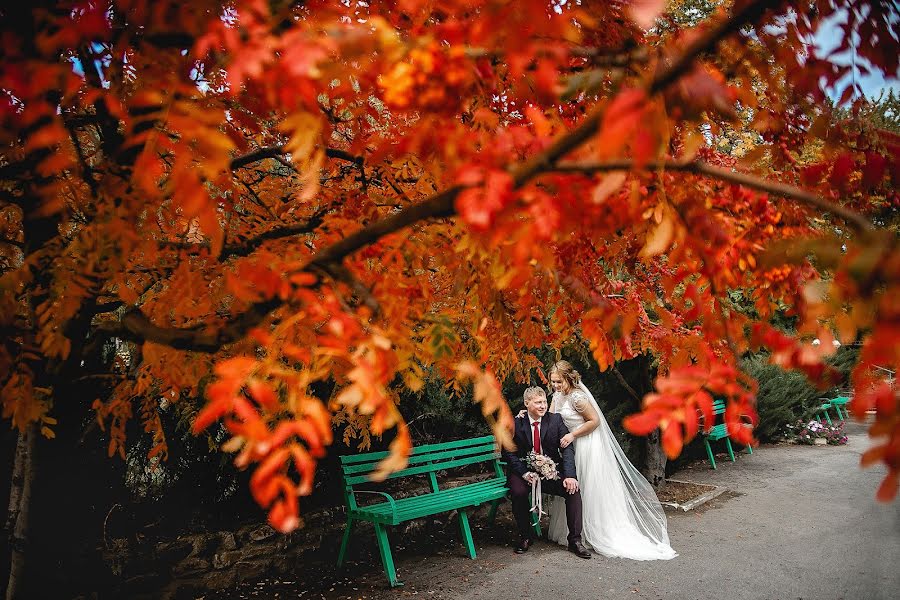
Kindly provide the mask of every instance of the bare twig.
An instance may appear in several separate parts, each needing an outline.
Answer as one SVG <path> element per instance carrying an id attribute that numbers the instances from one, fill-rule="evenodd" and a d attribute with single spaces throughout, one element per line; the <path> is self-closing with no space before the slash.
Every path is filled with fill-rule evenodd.
<path id="1" fill-rule="evenodd" d="M 767 180 L 751 175 L 711 165 L 698 161 L 689 161 L 667 160 L 653 162 L 641 165 L 640 169 L 650 171 L 664 170 L 685 172 L 708 176 L 717 179 L 736 183 L 749 188 L 779 196 L 794 199 L 839 216 L 861 232 L 874 231 L 874 225 L 860 214 L 824 199 L 803 189 L 787 184 Z M 636 167 L 632 160 L 624 159 L 604 162 L 560 162 L 551 170 L 563 172 L 579 172 L 587 174 L 599 172 L 631 170 Z"/>

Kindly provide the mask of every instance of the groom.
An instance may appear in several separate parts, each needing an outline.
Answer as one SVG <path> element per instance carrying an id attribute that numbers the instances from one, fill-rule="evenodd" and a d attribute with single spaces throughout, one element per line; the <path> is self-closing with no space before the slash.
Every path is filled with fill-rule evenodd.
<path id="1" fill-rule="evenodd" d="M 524 394 L 524 402 L 527 413 L 524 417 L 515 419 L 514 441 L 517 448 L 516 452 L 503 451 L 503 456 L 509 466 L 508 483 L 512 499 L 512 507 L 520 538 L 519 542 L 515 549 L 516 553 L 525 553 L 533 543 L 534 539 L 529 517 L 529 497 L 532 482 L 538 479 L 537 473 L 530 471 L 524 459 L 530 450 L 549 456 L 556 464 L 560 479 L 541 481 L 542 492 L 565 497 L 568 532 L 568 549 L 579 557 L 589 559 L 591 555 L 581 542 L 582 522 L 582 500 L 576 477 L 574 444 L 560 449 L 560 439 L 569 432 L 560 415 L 549 412 L 545 391 L 538 387 L 529 387 Z"/>

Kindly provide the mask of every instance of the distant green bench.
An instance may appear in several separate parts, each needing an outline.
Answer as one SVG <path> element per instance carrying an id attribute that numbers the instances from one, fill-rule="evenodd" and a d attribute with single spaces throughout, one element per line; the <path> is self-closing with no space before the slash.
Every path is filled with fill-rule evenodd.
<path id="1" fill-rule="evenodd" d="M 845 420 L 849 418 L 849 411 L 847 406 L 850 402 L 850 398 L 845 396 L 841 396 L 830 400 L 830 405 L 834 408 L 837 413 L 839 419 Z M 843 414 L 841 412 L 843 409 Z"/>
<path id="2" fill-rule="evenodd" d="M 726 423 L 722 422 L 713 426 L 708 433 L 703 434 L 704 443 L 712 469 L 716 469 L 716 462 L 709 442 L 724 439 L 731 462 L 735 462 L 735 457 L 730 438 L 728 435 Z M 726 408 L 724 400 L 714 400 L 713 407 L 713 412 L 715 416 L 724 415 Z M 752 446 L 747 446 L 746 448 L 749 454 L 752 454 Z"/>
<path id="3" fill-rule="evenodd" d="M 832 405 L 830 401 L 826 401 L 817 408 L 815 412 L 815 415 L 820 424 L 822 420 L 823 415 L 829 426 L 834 426 L 828 410 L 832 408 Z M 826 400 L 825 398 L 821 398 L 821 400 Z"/>
<path id="4" fill-rule="evenodd" d="M 838 419 L 845 420 L 849 418 L 849 411 L 847 406 L 850 402 L 850 398 L 845 396 L 841 396 L 833 399 L 819 398 L 826 401 L 820 407 L 816 409 L 816 416 L 821 424 L 823 415 L 829 426 L 834 426 L 828 410 L 834 408 Z"/>
<path id="5" fill-rule="evenodd" d="M 508 492 L 505 475 L 501 466 L 499 450 L 493 435 L 444 443 L 420 446 L 413 449 L 407 467 L 388 476 L 391 480 L 421 476 L 428 477 L 430 488 L 427 492 L 414 496 L 396 499 L 384 492 L 361 488 L 371 484 L 370 475 L 388 452 L 375 452 L 341 457 L 345 501 L 348 508 L 346 528 L 342 539 L 337 564 L 342 567 L 354 523 L 361 521 L 373 522 L 375 529 L 375 535 L 385 573 L 392 587 L 403 585 L 397 579 L 386 527 L 415 519 L 457 510 L 462 538 L 470 558 L 475 558 L 476 554 L 468 519 L 468 509 L 487 502 L 493 502 L 491 514 L 495 513 L 497 504 Z M 437 473 L 479 463 L 488 463 L 493 470 L 489 479 L 456 487 L 440 489 Z M 374 503 L 362 504 L 359 500 L 368 496 L 375 497 Z"/>

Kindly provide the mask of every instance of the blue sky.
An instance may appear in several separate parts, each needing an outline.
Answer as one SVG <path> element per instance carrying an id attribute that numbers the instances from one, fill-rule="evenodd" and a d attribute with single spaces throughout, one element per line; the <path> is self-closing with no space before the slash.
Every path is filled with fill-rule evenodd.
<path id="1" fill-rule="evenodd" d="M 847 11 L 840 11 L 822 23 L 815 36 L 816 55 L 825 56 L 840 44 L 844 35 L 841 25 L 847 22 Z M 900 92 L 900 73 L 889 74 L 887 78 L 876 70 L 875 74 L 857 72 L 856 79 L 864 95 L 870 98 L 877 98 L 881 92 L 892 88 L 896 93 Z M 848 75 L 837 83 L 834 89 L 828 91 L 828 95 L 833 99 L 837 100 L 846 87 L 851 83 L 852 76 Z M 830 58 L 833 62 L 844 65 L 851 64 L 854 58 L 852 50 L 848 50 L 843 53 Z M 894 19 L 898 27 L 895 32 L 900 28 L 900 15 L 894 14 Z M 857 64 L 870 64 L 864 59 L 856 57 Z"/>

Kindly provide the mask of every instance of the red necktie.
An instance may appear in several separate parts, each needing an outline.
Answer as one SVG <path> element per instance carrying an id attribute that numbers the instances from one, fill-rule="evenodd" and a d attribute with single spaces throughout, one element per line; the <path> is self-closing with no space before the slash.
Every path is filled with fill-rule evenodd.
<path id="1" fill-rule="evenodd" d="M 541 454 L 541 449 L 539 427 L 539 421 L 535 421 L 533 424 L 533 434 L 534 452 L 537 454 Z"/>

